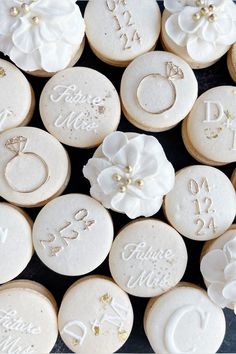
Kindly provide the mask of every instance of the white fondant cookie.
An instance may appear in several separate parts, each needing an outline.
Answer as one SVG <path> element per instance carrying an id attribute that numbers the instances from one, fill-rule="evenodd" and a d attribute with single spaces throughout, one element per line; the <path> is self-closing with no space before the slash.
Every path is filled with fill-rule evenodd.
<path id="1" fill-rule="evenodd" d="M 85 148 L 93 147 L 99 145 L 108 134 L 116 130 L 120 120 L 120 115 L 121 111 L 119 97 L 113 84 L 102 74 L 92 69 L 83 67 L 75 67 L 59 73 L 49 80 L 42 93 L 40 101 L 40 113 L 46 129 L 60 141 L 65 144 L 76 147 Z"/>
<path id="2" fill-rule="evenodd" d="M 0 50 L 12 60 L 16 65 L 22 69 L 38 76 L 50 76 L 51 74 L 64 69 L 72 63 L 76 57 L 77 61 L 82 53 L 85 28 L 84 22 L 79 8 L 75 0 L 40 0 L 4 0 L 0 2 L 0 21 L 1 25 L 0 32 Z"/>
<path id="3" fill-rule="evenodd" d="M 187 116 L 197 98 L 198 86 L 197 81 L 193 72 L 189 65 L 183 60 L 175 55 L 167 52 L 155 51 L 143 55 L 134 60 L 127 68 L 123 75 L 121 83 L 121 96 L 124 114 L 131 123 L 141 129 L 155 132 L 167 130 L 173 127 Z"/>
<path id="4" fill-rule="evenodd" d="M 35 103 L 35 99 L 33 90 L 25 76 L 21 72 L 17 67 L 5 60 L 0 59 L 0 132 L 12 128 L 19 126 L 27 125 L 31 119 L 34 111 Z"/>
<path id="5" fill-rule="evenodd" d="M 0 136 L 0 195 L 10 202 L 16 205 L 28 207 L 44 205 L 49 200 L 62 193 L 68 182 L 70 175 L 70 163 L 68 155 L 62 145 L 52 136 L 46 132 L 40 129 L 31 127 L 19 127 L 3 132 Z"/>
<path id="6" fill-rule="evenodd" d="M 40 212 L 36 219 L 33 229 L 33 241 L 36 252 L 42 262 L 55 272 L 65 275 L 76 276 L 88 273 L 98 267 L 104 261 L 110 250 L 113 238 L 113 225 L 111 217 L 105 208 L 95 200 L 85 195 L 79 194 L 69 194 L 57 198 L 48 203 Z"/>
<path id="7" fill-rule="evenodd" d="M 162 21 L 162 39 L 164 47 L 169 51 L 178 55 L 187 61 L 193 68 L 198 69 L 207 67 L 213 64 L 228 51 L 230 45 L 236 41 L 236 6 L 232 0 L 188 0 L 184 1 L 168 0 L 164 0 L 164 5 L 166 9 L 163 14 Z"/>
<path id="8" fill-rule="evenodd" d="M 194 353 L 198 354 L 207 353 L 216 353 L 224 338 L 226 326 L 225 319 L 223 311 L 210 300 L 204 290 L 187 283 L 182 286 L 175 288 L 158 298 L 150 300 L 147 306 L 144 319 L 144 326 L 145 332 L 155 353 L 171 354 L 176 353 Z"/>
<path id="9" fill-rule="evenodd" d="M 181 279 L 184 274 L 187 263 L 187 252 L 186 247 L 182 238 L 171 226 L 158 220 L 152 219 L 145 219 L 132 222 L 123 228 L 115 239 L 110 252 L 109 261 L 110 270 L 113 278 L 121 288 L 130 294 L 142 297 L 151 297 L 160 295 L 175 286 Z"/>
<path id="10" fill-rule="evenodd" d="M 64 297 L 59 312 L 59 331 L 63 340 L 70 350 L 77 353 L 112 353 L 116 351 L 125 343 L 129 336 L 133 325 L 133 312 L 131 303 L 127 294 L 120 289 L 110 278 L 99 276 L 89 276 L 81 279 L 70 287 Z"/>
<path id="11" fill-rule="evenodd" d="M 187 150 L 195 159 L 206 164 L 215 165 L 222 165 L 236 161 L 236 107 L 235 103 L 236 99 L 236 88 L 233 86 L 220 86 L 211 89 L 202 94 L 197 100 L 187 119 L 183 123 L 182 135 Z"/>
<path id="12" fill-rule="evenodd" d="M 7 286 L 0 287 L 0 353 L 49 353 L 52 349 L 56 341 L 58 335 L 57 318 L 57 313 L 53 304 L 49 299 L 39 292 L 30 288 L 15 284 L 15 287 Z"/>
<path id="13" fill-rule="evenodd" d="M 161 145 L 155 137 L 142 134 L 115 132 L 105 138 L 102 144 L 97 150 L 94 155 L 83 169 L 84 176 L 90 181 L 91 187 L 90 192 L 93 197 L 102 203 L 105 207 L 121 213 L 125 213 L 129 218 L 133 219 L 139 216 L 153 216 L 160 208 L 163 201 L 163 196 L 169 192 L 173 187 L 174 183 L 174 170 L 172 164 L 168 161 Z"/>
<path id="14" fill-rule="evenodd" d="M 207 166 L 195 165 L 184 168 L 176 173 L 175 185 L 171 192 L 165 197 L 164 206 L 166 215 L 170 223 L 183 235 L 191 239 L 200 241 L 213 239 L 219 236 L 227 230 L 232 223 L 236 214 L 236 197 L 234 189 L 230 181 L 226 175 L 218 169 Z"/>
<path id="15" fill-rule="evenodd" d="M 236 225 L 232 225 L 234 226 L 231 228 L 218 238 L 212 242 L 207 242 L 204 247 L 203 252 L 203 257 L 201 261 L 201 267 L 200 267 L 207 289 L 208 294 L 212 301 L 222 308 L 227 307 L 234 310 L 236 315 L 236 243 Z"/>
<path id="16" fill-rule="evenodd" d="M 138 2 L 135 0 L 94 0 L 88 2 L 85 13 L 86 34 L 91 48 L 100 59 L 109 64 L 119 66 L 126 66 L 136 57 L 146 52 L 154 49 L 160 32 L 161 22 L 161 14 L 156 0 L 143 0 Z"/>
<path id="17" fill-rule="evenodd" d="M 28 216 L 24 215 L 23 211 L 6 203 L 0 203 L 0 284 L 4 283 L 11 280 L 17 276 L 25 269 L 31 258 L 33 253 L 32 234 L 31 227 L 31 223 Z"/>

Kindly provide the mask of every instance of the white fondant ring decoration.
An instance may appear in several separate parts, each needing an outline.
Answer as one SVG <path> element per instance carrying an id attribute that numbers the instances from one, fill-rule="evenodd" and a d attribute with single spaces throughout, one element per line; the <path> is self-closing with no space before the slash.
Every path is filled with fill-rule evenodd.
<path id="1" fill-rule="evenodd" d="M 165 112 L 172 108 L 175 104 L 177 96 L 176 88 L 173 81 L 177 79 L 184 79 L 184 74 L 181 68 L 176 65 L 171 61 L 166 63 L 166 76 L 162 75 L 159 73 L 152 73 L 143 77 L 139 84 L 137 88 L 137 98 L 138 102 L 142 109 L 148 113 L 155 114 L 160 114 Z M 157 98 L 153 106 L 153 100 L 150 101 L 150 86 L 156 91 Z M 154 92 L 151 93 L 154 94 Z"/>
<path id="2" fill-rule="evenodd" d="M 5 146 L 6 148 L 14 153 L 14 155 L 10 161 L 9 160 L 5 168 L 5 178 L 9 186 L 15 191 L 21 193 L 31 193 L 37 190 L 45 184 L 48 179 L 49 175 L 49 170 L 47 165 L 43 158 L 37 154 L 33 152 L 24 151 L 27 144 L 28 139 L 22 136 L 16 136 L 6 141 Z M 19 174 L 27 173 L 28 169 L 35 170 L 34 178 L 30 179 L 30 184 L 28 183 L 22 186 L 22 181 L 23 179 L 19 178 Z"/>

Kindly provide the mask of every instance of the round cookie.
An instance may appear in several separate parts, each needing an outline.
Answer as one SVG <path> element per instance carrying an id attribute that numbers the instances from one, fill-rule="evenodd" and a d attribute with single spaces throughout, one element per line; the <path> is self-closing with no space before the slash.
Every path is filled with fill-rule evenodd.
<path id="1" fill-rule="evenodd" d="M 197 160 L 205 164 L 214 165 L 222 165 L 236 161 L 236 108 L 235 104 L 236 96 L 236 88 L 233 86 L 220 86 L 211 89 L 202 94 L 197 100 L 187 119 L 183 121 L 182 131 L 182 135 L 185 146 L 189 153 Z"/>
<path id="2" fill-rule="evenodd" d="M 23 211 L 6 203 L 1 202 L 0 205 L 0 284 L 7 282 L 11 280 L 17 276 L 25 269 L 29 262 L 33 254 L 32 233 L 32 223 L 29 219 L 29 217 L 24 215 Z"/>
<path id="3" fill-rule="evenodd" d="M 52 349 L 56 341 L 58 335 L 57 318 L 57 312 L 50 300 L 39 292 L 30 288 L 30 287 L 25 288 L 15 284 L 17 287 L 11 287 L 9 282 L 8 286 L 0 287 L 0 351 L 6 353 L 49 353 Z"/>
<path id="4" fill-rule="evenodd" d="M 89 148 L 99 145 L 108 134 L 116 130 L 120 120 L 121 111 L 119 97 L 113 84 L 102 74 L 92 69 L 84 67 L 75 67 L 59 73 L 49 80 L 43 90 L 40 100 L 40 114 L 46 129 L 61 142 L 67 145 L 82 148 Z"/>
<path id="5" fill-rule="evenodd" d="M 166 50 L 172 52 L 181 57 L 189 63 L 193 69 L 198 69 L 205 68 L 212 65 L 224 55 L 229 49 L 231 44 L 235 42 L 236 38 L 236 28 L 235 24 L 236 12 L 236 7 L 233 1 L 229 0 L 224 0 L 220 1 L 216 0 L 201 0 L 186 2 L 182 1 L 164 0 L 164 5 L 166 9 L 163 13 L 162 20 L 162 36 L 161 38 L 163 46 Z"/>
<path id="6" fill-rule="evenodd" d="M 236 313 L 236 298 L 235 293 L 236 275 L 236 264 L 235 260 L 236 256 L 235 250 L 236 240 L 236 225 L 234 224 L 231 228 L 215 240 L 206 242 L 203 248 L 200 269 L 207 288 L 208 295 L 212 301 L 222 308 L 227 307 L 231 309 Z"/>
<path id="7" fill-rule="evenodd" d="M 235 168 L 231 177 L 231 181 L 236 191 L 236 168 Z"/>
<path id="8" fill-rule="evenodd" d="M 125 343 L 129 336 L 133 325 L 133 312 L 131 303 L 127 294 L 120 289 L 110 278 L 99 276 L 89 276 L 81 279 L 70 287 L 63 298 L 58 317 L 59 331 L 62 339 L 71 351 L 78 353 L 111 353 L 115 352 Z"/>
<path id="9" fill-rule="evenodd" d="M 100 59 L 109 64 L 117 66 L 126 66 L 134 59 L 138 56 L 155 48 L 160 33 L 161 23 L 161 15 L 159 7 L 155 0 L 143 0 L 139 2 L 135 0 L 96 0 L 94 1 L 89 1 L 85 10 L 85 14 L 86 34 L 91 48 Z"/>
<path id="10" fill-rule="evenodd" d="M 54 73 L 74 64 L 81 56 L 84 46 L 85 25 L 79 7 L 74 0 L 62 0 L 59 2 L 51 0 L 43 4 L 39 1 L 21 0 L 17 2 L 0 1 L 0 23 L 2 24 L 0 46 L 0 51 L 9 56 L 12 61 L 20 68 L 25 71 L 36 76 L 52 76 Z"/>
<path id="11" fill-rule="evenodd" d="M 145 312 L 144 323 L 145 332 L 152 347 L 156 353 L 170 354 L 175 353 L 194 353 L 198 354 L 205 353 L 216 353 L 224 339 L 226 327 L 225 319 L 223 311 L 210 300 L 204 290 L 190 284 L 186 283 L 183 285 L 175 288 L 156 299 L 151 299 L 148 304 Z"/>
<path id="12" fill-rule="evenodd" d="M 168 220 L 173 227 L 175 227 L 178 232 L 187 237 L 194 240 L 201 241 L 213 239 L 218 237 L 227 230 L 234 220 L 236 213 L 236 197 L 234 189 L 229 179 L 224 173 L 217 169 L 212 167 L 199 165 L 195 165 L 184 168 L 177 172 L 175 180 L 175 185 L 171 192 L 166 195 L 164 202 L 164 210 Z"/>
<path id="13" fill-rule="evenodd" d="M 90 194 L 107 208 L 111 209 L 117 212 L 124 213 L 131 219 L 141 216 L 149 217 L 155 214 L 161 207 L 163 200 L 163 196 L 169 192 L 174 186 L 174 169 L 171 163 L 167 159 L 163 149 L 161 145 L 155 137 L 142 134 L 129 133 L 125 133 L 117 131 L 107 136 L 83 169 L 83 174 L 89 181 L 91 185 Z"/>
<path id="14" fill-rule="evenodd" d="M 102 205 L 90 197 L 80 194 L 68 194 L 57 198 L 48 203 L 40 212 L 35 221 L 33 229 L 33 241 L 36 252 L 43 263 L 52 270 L 60 274 L 71 276 L 78 276 L 88 273 L 98 267 L 106 258 L 110 250 L 113 239 L 113 224 L 110 215 Z"/>
<path id="15" fill-rule="evenodd" d="M 35 103 L 35 99 L 33 90 L 31 86 L 26 78 L 17 67 L 5 60 L 0 59 L 0 132 L 14 127 L 27 125 L 31 119 L 34 111 Z"/>
<path id="16" fill-rule="evenodd" d="M 152 297 L 160 295 L 173 287 L 180 281 L 184 274 L 187 263 L 187 252 L 186 247 L 182 238 L 171 226 L 158 220 L 152 219 L 142 219 L 130 223 L 121 230 L 115 239 L 110 252 L 109 261 L 110 270 L 113 278 L 120 287 L 128 293 L 140 297 Z"/>
<path id="17" fill-rule="evenodd" d="M 227 57 L 227 64 L 229 72 L 233 80 L 236 82 L 236 44 L 235 42 L 229 51 Z"/>
<path id="18" fill-rule="evenodd" d="M 68 155 L 62 145 L 52 136 L 46 132 L 40 129 L 31 127 L 19 127 L 3 132 L 0 136 L 0 194 L 3 198 L 16 205 L 27 207 L 34 207 L 44 205 L 51 199 L 62 193 L 67 185 L 70 175 L 70 163 Z"/>
<path id="19" fill-rule="evenodd" d="M 155 132 L 164 131 L 172 128 L 187 116 L 197 98 L 198 86 L 196 78 L 191 68 L 185 61 L 173 54 L 167 52 L 155 51 L 143 55 L 135 59 L 127 68 L 122 76 L 121 87 L 121 96 L 123 112 L 130 123 L 143 130 Z"/>

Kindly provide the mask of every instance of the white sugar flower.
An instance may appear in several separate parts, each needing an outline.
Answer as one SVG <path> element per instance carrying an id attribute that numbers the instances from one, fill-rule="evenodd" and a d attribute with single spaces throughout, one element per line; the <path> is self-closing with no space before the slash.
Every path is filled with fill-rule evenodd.
<path id="1" fill-rule="evenodd" d="M 40 70 L 42 69 L 49 72 L 53 72 L 61 70 L 68 66 L 75 53 L 83 40 L 84 32 L 84 22 L 79 9 L 74 0 L 27 0 L 23 1 L 19 0 L 0 0 L 0 50 L 10 57 L 12 61 L 22 69 L 28 71 Z"/>
<path id="2" fill-rule="evenodd" d="M 203 276 L 207 283 L 208 287 L 208 294 L 211 299 L 218 305 L 223 308 L 226 307 L 233 308 L 236 315 L 236 236 L 229 241 L 224 245 L 223 249 L 215 249 L 210 251 L 202 258 L 201 265 L 201 271 Z"/>
<path id="3" fill-rule="evenodd" d="M 120 132 L 115 132 L 106 137 L 97 154 L 89 160 L 83 171 L 85 177 L 90 181 L 91 187 L 90 193 L 94 198 L 98 200 L 107 208 L 126 214 L 132 219 L 142 215 L 147 217 L 155 214 L 161 207 L 164 195 L 168 193 L 173 187 L 174 183 L 174 171 L 173 167 L 166 157 L 162 147 L 156 138 L 141 134 L 130 135 Z"/>
<path id="4" fill-rule="evenodd" d="M 167 20 L 165 26 L 166 31 L 169 37 L 177 44 L 186 48 L 188 53 L 191 58 L 197 61 L 207 61 L 209 57 L 213 57 L 216 51 L 220 50 L 224 50 L 225 47 L 232 44 L 236 41 L 236 6 L 232 0 L 164 0 L 165 7 L 171 14 Z"/>

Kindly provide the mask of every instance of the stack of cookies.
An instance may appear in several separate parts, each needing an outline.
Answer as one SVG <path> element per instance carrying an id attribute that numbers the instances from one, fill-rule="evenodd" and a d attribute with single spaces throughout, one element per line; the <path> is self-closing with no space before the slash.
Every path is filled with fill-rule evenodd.
<path id="1" fill-rule="evenodd" d="M 112 353 L 118 351 L 154 351 L 158 353 L 216 353 L 227 335 L 225 314 L 236 323 L 236 178 L 236 4 L 231 0 L 164 0 L 164 9 L 154 0 L 94 0 L 77 5 L 75 0 L 1 0 L 0 6 L 0 113 L 0 353 L 42 353 L 71 351 L 77 353 Z M 225 78 L 219 72 L 228 66 L 229 75 Z M 225 348 L 236 349 L 227 341 Z M 214 71 L 219 76 L 215 79 L 210 76 Z M 64 343 L 57 341 L 58 333 Z"/>

